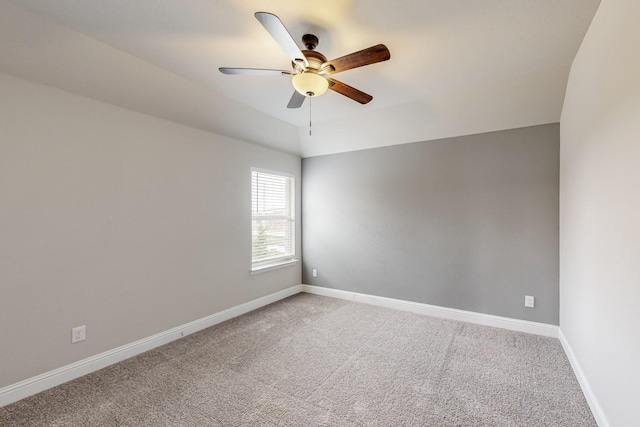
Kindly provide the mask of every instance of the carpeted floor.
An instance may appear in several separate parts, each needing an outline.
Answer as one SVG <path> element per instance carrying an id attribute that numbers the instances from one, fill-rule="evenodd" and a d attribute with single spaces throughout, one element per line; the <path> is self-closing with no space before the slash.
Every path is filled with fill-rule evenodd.
<path id="1" fill-rule="evenodd" d="M 0 426 L 399 426 L 597 426 L 558 340 L 505 330 L 445 320 L 309 294 L 294 296 L 0 409 Z"/>

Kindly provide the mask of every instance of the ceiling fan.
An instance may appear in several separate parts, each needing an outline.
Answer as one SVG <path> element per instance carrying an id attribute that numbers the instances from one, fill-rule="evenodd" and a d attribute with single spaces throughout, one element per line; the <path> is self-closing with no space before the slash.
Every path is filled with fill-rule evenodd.
<path id="1" fill-rule="evenodd" d="M 380 44 L 328 61 L 325 56 L 315 50 L 319 42 L 318 37 L 311 34 L 306 34 L 301 38 L 306 50 L 301 51 L 284 25 L 276 15 L 265 12 L 256 12 L 255 16 L 258 20 L 290 57 L 292 61 L 292 71 L 284 70 L 220 67 L 220 71 L 225 74 L 248 75 L 277 75 L 290 77 L 295 90 L 287 106 L 289 108 L 300 108 L 306 97 L 320 96 L 330 89 L 362 104 L 366 104 L 372 100 L 372 96 L 328 76 L 351 69 L 384 61 L 390 59 L 390 53 L 386 45 Z"/>

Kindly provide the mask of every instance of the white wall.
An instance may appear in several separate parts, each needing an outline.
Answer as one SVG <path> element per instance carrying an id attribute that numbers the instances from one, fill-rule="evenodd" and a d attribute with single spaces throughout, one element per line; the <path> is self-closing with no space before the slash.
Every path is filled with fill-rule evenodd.
<path id="1" fill-rule="evenodd" d="M 300 158 L 129 111 L 0 73 L 0 388 L 8 385 L 300 283 L 300 265 L 250 277 L 250 166 L 295 173 L 300 201 Z M 77 344 L 70 344 L 71 327 L 87 326 L 87 341 Z"/>
<path id="2" fill-rule="evenodd" d="M 602 410 L 601 424 L 616 426 L 638 425 L 638 405 L 640 399 L 640 71 L 640 4 L 637 0 L 603 0 L 572 67 L 561 122 L 560 257 L 560 328 L 571 348 L 592 392 L 597 411 Z"/>

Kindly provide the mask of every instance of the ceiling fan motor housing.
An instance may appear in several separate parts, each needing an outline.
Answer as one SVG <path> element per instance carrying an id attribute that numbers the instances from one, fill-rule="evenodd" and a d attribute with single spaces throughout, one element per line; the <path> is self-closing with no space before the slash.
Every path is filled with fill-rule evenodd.
<path id="1" fill-rule="evenodd" d="M 321 66 L 327 62 L 326 57 L 319 52 L 314 50 L 302 50 L 303 53 L 307 60 L 309 65 L 306 69 L 298 63 L 292 62 L 293 67 L 296 72 L 299 73 L 307 71 L 324 74 L 325 70 Z"/>

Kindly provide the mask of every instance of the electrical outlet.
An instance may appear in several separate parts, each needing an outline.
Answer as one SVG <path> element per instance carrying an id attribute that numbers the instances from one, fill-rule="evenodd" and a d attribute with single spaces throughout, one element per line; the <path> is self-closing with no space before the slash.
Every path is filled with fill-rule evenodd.
<path id="1" fill-rule="evenodd" d="M 312 275 L 314 278 L 319 276 L 318 275 L 317 269 L 313 268 L 315 269 L 312 269 Z"/>
<path id="2" fill-rule="evenodd" d="M 83 341 L 86 339 L 86 326 L 84 325 L 82 326 L 72 328 L 72 343 L 75 343 Z"/>
<path id="3" fill-rule="evenodd" d="M 532 308 L 534 307 L 534 297 L 532 296 L 525 296 L 525 307 Z"/>

